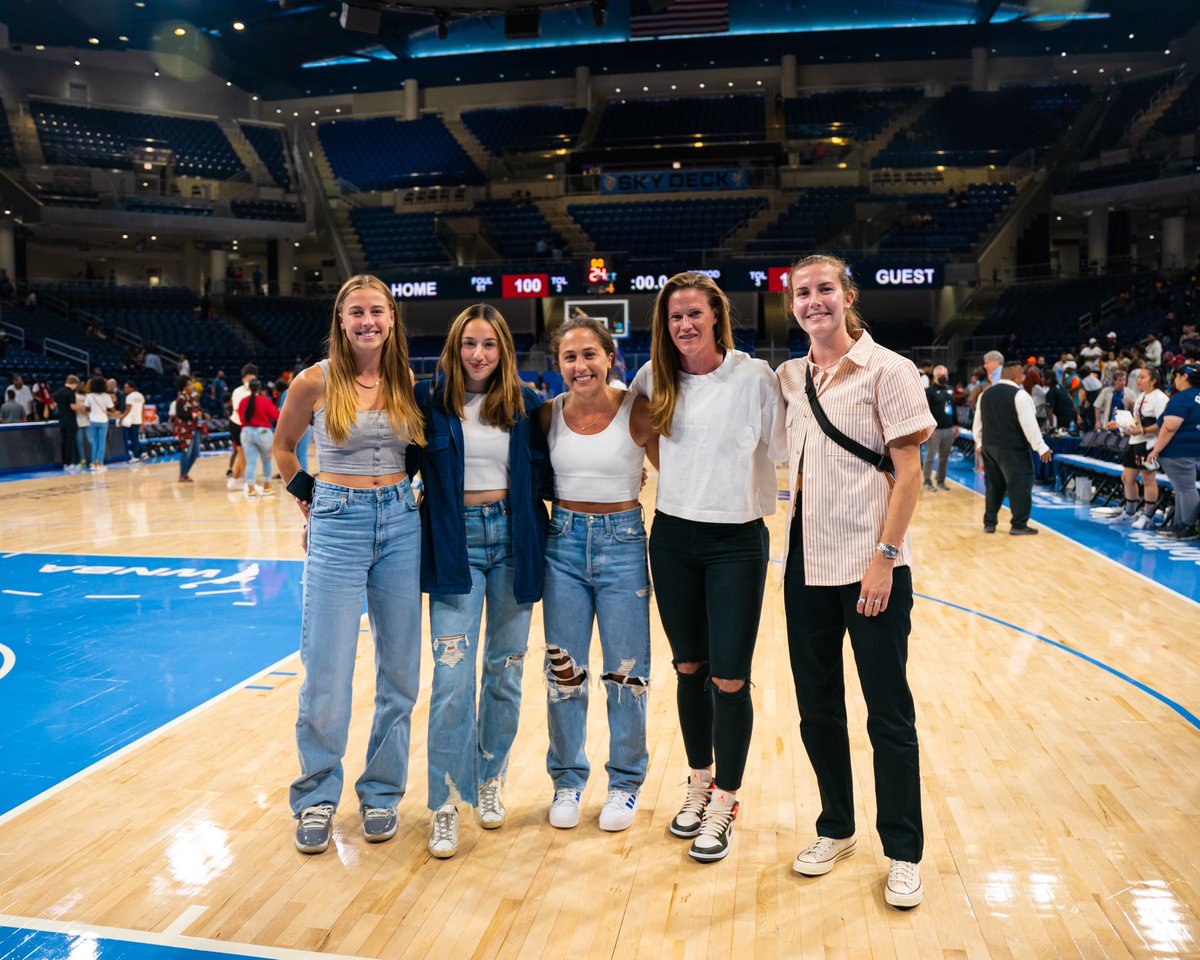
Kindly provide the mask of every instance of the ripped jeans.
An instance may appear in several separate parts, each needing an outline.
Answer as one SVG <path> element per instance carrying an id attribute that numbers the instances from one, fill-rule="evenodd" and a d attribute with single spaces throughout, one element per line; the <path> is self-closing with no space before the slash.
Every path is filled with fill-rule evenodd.
<path id="1" fill-rule="evenodd" d="M 554 506 L 547 541 L 543 610 L 546 656 L 549 744 L 546 766 L 556 789 L 583 789 L 590 773 L 585 747 L 590 674 L 589 658 L 594 620 L 598 619 L 609 730 L 609 759 L 606 765 L 610 789 L 639 792 L 649 763 L 646 742 L 647 693 L 650 674 L 650 645 L 649 622 L 650 585 L 646 553 L 646 533 L 640 508 L 609 514 L 585 514 Z"/>
<path id="2" fill-rule="evenodd" d="M 428 761 L 429 808 L 434 811 L 449 801 L 477 805 L 479 784 L 504 775 L 519 719 L 523 671 L 533 604 L 518 604 L 514 598 L 514 572 L 506 498 L 493 503 L 463 507 L 472 588 L 469 594 L 430 594 L 429 602 L 434 666 L 429 712 Z M 478 712 L 476 678 L 480 629 L 486 597 L 487 618 L 483 645 L 483 674 L 478 686 Z"/>

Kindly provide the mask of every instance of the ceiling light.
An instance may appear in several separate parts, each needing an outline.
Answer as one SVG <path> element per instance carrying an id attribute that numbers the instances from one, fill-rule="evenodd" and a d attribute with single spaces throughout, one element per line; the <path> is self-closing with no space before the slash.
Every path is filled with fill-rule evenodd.
<path id="1" fill-rule="evenodd" d="M 174 35 L 181 37 L 186 35 L 186 30 L 183 26 L 179 26 L 174 29 Z"/>
<path id="2" fill-rule="evenodd" d="M 121 240 L 127 240 L 128 238 L 128 234 L 122 234 Z"/>
<path id="3" fill-rule="evenodd" d="M 129 42 L 129 37 L 126 35 L 119 35 L 118 40 L 122 42 Z"/>
<path id="4" fill-rule="evenodd" d="M 258 101 L 259 99 L 258 95 L 253 95 L 252 97 L 252 101 Z"/>
<path id="5" fill-rule="evenodd" d="M 81 66 L 81 61 L 77 59 L 73 61 L 75 67 Z"/>
<path id="6" fill-rule="evenodd" d="M 90 44 L 97 45 L 101 42 L 98 37 L 90 37 L 88 41 Z"/>
<path id="7" fill-rule="evenodd" d="M 38 44 L 35 46 L 35 50 L 40 51 L 44 51 L 46 48 L 44 44 Z"/>
<path id="8" fill-rule="evenodd" d="M 156 70 L 155 72 L 154 70 L 154 75 L 155 77 L 159 77 L 160 76 L 160 72 Z"/>
<path id="9" fill-rule="evenodd" d="M 226 84 L 227 87 L 231 87 L 232 86 L 232 82 L 231 81 L 227 81 Z"/>
<path id="10" fill-rule="evenodd" d="M 240 21 L 234 21 L 232 25 L 235 31 L 241 31 L 245 30 L 245 24 Z"/>
<path id="11" fill-rule="evenodd" d="M 157 236 L 155 235 L 151 235 L 150 238 L 151 241 L 155 241 L 157 240 Z"/>
<path id="12" fill-rule="evenodd" d="M 1167 49 L 1163 51 L 1165 55 L 1170 55 L 1171 52 L 1170 49 Z"/>

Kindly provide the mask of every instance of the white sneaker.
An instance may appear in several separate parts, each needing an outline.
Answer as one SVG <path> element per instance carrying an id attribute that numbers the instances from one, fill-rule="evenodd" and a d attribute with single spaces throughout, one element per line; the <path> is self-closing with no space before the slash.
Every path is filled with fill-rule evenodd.
<path id="1" fill-rule="evenodd" d="M 581 790 L 567 788 L 555 790 L 549 813 L 549 823 L 554 827 L 561 829 L 571 829 L 578 825 L 580 818 L 580 804 Z"/>
<path id="2" fill-rule="evenodd" d="M 244 483 L 240 479 L 231 477 L 227 479 L 227 489 L 234 491 L 244 489 Z"/>
<path id="3" fill-rule="evenodd" d="M 429 851 L 435 858 L 446 859 L 453 857 L 457 851 L 459 843 L 458 826 L 458 815 L 457 808 L 452 804 L 445 804 L 433 813 L 428 844 Z"/>
<path id="4" fill-rule="evenodd" d="M 1140 515 L 1136 513 L 1132 514 L 1125 512 L 1123 509 L 1121 513 L 1110 521 L 1110 525 L 1120 525 L 1133 524 Z"/>
<path id="5" fill-rule="evenodd" d="M 1132 529 L 1137 530 L 1144 530 L 1155 527 L 1153 517 L 1141 512 L 1132 523 Z"/>
<path id="6" fill-rule="evenodd" d="M 705 808 L 700 828 L 688 851 L 690 857 L 700 862 L 714 862 L 722 859 L 730 852 L 735 822 L 739 809 L 739 805 L 734 797 L 724 790 L 719 790 L 714 787 L 709 801 Z"/>
<path id="7" fill-rule="evenodd" d="M 599 825 L 602 830 L 613 832 L 622 831 L 628 828 L 632 823 L 639 805 L 639 794 L 610 788 L 599 818 Z"/>
<path id="8" fill-rule="evenodd" d="M 484 783 L 479 790 L 477 813 L 479 823 L 485 829 L 498 829 L 506 822 L 506 812 L 500 796 L 501 783 L 499 778 L 492 778 Z"/>
<path id="9" fill-rule="evenodd" d="M 675 836 L 683 838 L 694 838 L 699 832 L 704 811 L 709 801 L 712 791 L 713 782 L 711 773 L 703 770 L 693 770 L 688 779 L 686 799 L 679 812 L 669 825 L 669 831 Z"/>
<path id="10" fill-rule="evenodd" d="M 892 860 L 885 889 L 885 900 L 889 905 L 902 909 L 910 909 L 921 903 L 923 898 L 923 891 L 920 876 L 919 864 L 905 861 Z"/>
<path id="11" fill-rule="evenodd" d="M 794 872 L 806 876 L 820 876 L 829 873 L 838 861 L 853 854 L 856 849 L 856 839 L 852 837 L 841 839 L 818 837 L 815 841 L 798 854 L 793 863 Z"/>

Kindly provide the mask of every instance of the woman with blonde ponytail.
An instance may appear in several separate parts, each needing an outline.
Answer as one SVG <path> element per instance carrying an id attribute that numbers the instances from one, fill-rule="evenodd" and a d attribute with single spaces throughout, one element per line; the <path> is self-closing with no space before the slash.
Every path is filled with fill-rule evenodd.
<path id="1" fill-rule="evenodd" d="M 276 429 L 273 453 L 306 521 L 301 653 L 305 669 L 296 728 L 302 775 L 291 785 L 291 805 L 297 820 L 295 844 L 302 853 L 321 853 L 329 846 L 334 812 L 341 795 L 355 661 L 364 593 L 375 647 L 376 675 L 375 713 L 363 772 L 356 782 L 363 836 L 368 843 L 389 840 L 397 830 L 396 806 L 406 791 L 412 709 L 417 693 L 421 652 L 420 535 L 417 507 L 406 469 L 406 447 L 425 443 L 422 418 L 415 401 L 404 329 L 389 288 L 375 276 L 359 275 L 345 281 L 334 302 L 328 357 L 295 377 Z M 300 470 L 295 446 L 311 424 L 321 472 L 316 480 Z"/>

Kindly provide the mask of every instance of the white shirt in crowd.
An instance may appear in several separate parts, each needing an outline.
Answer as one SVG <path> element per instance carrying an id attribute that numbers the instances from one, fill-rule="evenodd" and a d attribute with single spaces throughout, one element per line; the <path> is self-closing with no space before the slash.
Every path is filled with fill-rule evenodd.
<path id="1" fill-rule="evenodd" d="M 140 426 L 143 422 L 143 411 L 145 403 L 144 395 L 140 391 L 134 390 L 126 395 L 126 412 L 120 421 L 122 426 Z"/>
<path id="2" fill-rule="evenodd" d="M 1021 386 L 1010 380 L 1002 380 L 993 385 L 991 389 L 1010 387 L 1016 392 L 1014 400 L 1019 423 L 1023 433 L 1031 448 L 1040 455 L 1049 449 L 1042 434 L 1037 422 L 1034 400 Z M 981 405 L 976 405 L 972 429 L 975 444 L 977 448 L 982 446 L 983 440 Z"/>
<path id="3" fill-rule="evenodd" d="M 15 393 L 14 401 L 21 404 L 24 409 L 27 419 L 32 411 L 33 397 L 32 391 L 28 384 L 24 384 L 19 388 L 13 388 Z"/>
<path id="4" fill-rule="evenodd" d="M 85 403 L 87 407 L 87 417 L 89 423 L 104 423 L 109 420 L 108 413 L 115 406 L 112 396 L 107 393 L 100 393 L 88 392 L 85 396 Z"/>
<path id="5" fill-rule="evenodd" d="M 778 491 L 774 463 L 787 459 L 784 405 L 777 378 L 767 362 L 752 358 L 742 351 L 729 350 L 717 370 L 705 375 L 682 374 L 670 435 L 659 439 L 660 470 L 656 508 L 671 516 L 700 522 L 746 523 L 775 513 Z M 630 390 L 650 398 L 654 385 L 649 361 L 637 372 Z"/>
<path id="6" fill-rule="evenodd" d="M 241 400 L 250 395 L 249 387 L 244 383 L 234 389 L 231 396 L 232 412 L 230 418 L 232 422 L 240 426 L 242 423 L 238 411 Z"/>
<path id="7" fill-rule="evenodd" d="M 1168 403 L 1168 396 L 1161 390 L 1156 388 L 1137 397 L 1132 406 L 1132 411 L 1135 423 L 1141 424 L 1143 418 L 1152 418 L 1156 420 L 1162 415 Z M 1129 445 L 1145 445 L 1151 450 L 1155 435 L 1131 434 L 1129 438 Z"/>
<path id="8" fill-rule="evenodd" d="M 78 428 L 86 428 L 89 422 L 89 415 L 86 406 L 86 402 L 87 394 L 80 391 L 75 394 L 76 400 L 76 404 L 85 407 L 82 411 L 76 410 L 76 423 Z"/>
<path id="9" fill-rule="evenodd" d="M 1145 350 L 1145 357 L 1146 363 L 1150 366 L 1160 366 L 1162 362 L 1163 348 L 1162 341 L 1155 339 L 1147 343 Z"/>

